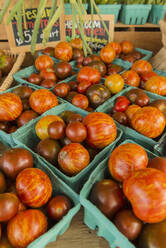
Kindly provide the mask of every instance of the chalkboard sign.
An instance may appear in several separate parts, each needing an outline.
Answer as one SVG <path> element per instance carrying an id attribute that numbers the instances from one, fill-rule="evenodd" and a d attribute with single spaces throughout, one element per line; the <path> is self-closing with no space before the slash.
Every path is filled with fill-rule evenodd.
<path id="1" fill-rule="evenodd" d="M 23 30 L 24 40 L 23 42 L 19 36 L 17 25 L 17 22 L 15 18 L 11 21 L 13 22 L 7 26 L 7 33 L 10 47 L 12 51 L 17 52 L 26 51 L 30 51 L 30 48 L 32 36 L 38 9 L 36 8 L 26 8 L 25 10 L 26 26 L 23 22 Z M 54 25 L 50 34 L 49 39 L 47 46 L 53 46 L 58 42 L 65 39 L 64 20 L 64 16 L 62 16 Z M 43 29 L 47 26 L 51 8 L 50 7 L 46 7 L 43 14 L 40 24 L 40 27 L 38 33 L 36 49 L 39 50 L 39 49 L 43 49 L 44 47 L 42 43 L 43 39 Z"/>
<path id="2" fill-rule="evenodd" d="M 93 41 L 91 41 L 91 25 L 92 27 L 91 17 L 92 16 L 88 15 L 88 18 L 84 25 L 84 32 L 86 36 L 86 39 L 90 47 L 97 51 L 104 47 L 110 40 L 108 35 L 104 28 L 104 27 L 98 15 L 94 15 L 93 30 Z M 114 15 L 102 15 L 102 17 L 109 32 L 111 39 L 112 40 L 113 40 L 114 30 Z M 66 40 L 69 41 L 71 40 L 72 32 L 72 17 L 71 15 L 67 15 L 65 18 L 66 32 Z M 76 36 L 79 37 L 80 37 L 80 33 L 78 28 L 76 25 Z"/>

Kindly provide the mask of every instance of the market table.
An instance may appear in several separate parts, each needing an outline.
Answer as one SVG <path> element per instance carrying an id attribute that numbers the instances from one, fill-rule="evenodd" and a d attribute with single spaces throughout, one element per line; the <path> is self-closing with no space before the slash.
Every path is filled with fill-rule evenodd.
<path id="1" fill-rule="evenodd" d="M 66 248 L 70 247 L 75 248 L 109 248 L 107 241 L 102 238 L 97 236 L 96 232 L 89 229 L 83 222 L 83 208 L 82 208 L 72 221 L 71 225 L 67 231 L 61 236 L 59 236 L 56 242 L 57 243 L 51 243 L 46 247 L 49 248 Z"/>

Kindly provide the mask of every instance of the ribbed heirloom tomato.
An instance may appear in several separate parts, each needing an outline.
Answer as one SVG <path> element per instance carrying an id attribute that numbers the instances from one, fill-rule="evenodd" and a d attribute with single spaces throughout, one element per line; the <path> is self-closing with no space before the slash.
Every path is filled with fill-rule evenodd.
<path id="1" fill-rule="evenodd" d="M 87 129 L 87 138 L 86 140 L 89 146 L 93 148 L 96 148 L 101 149 L 112 143 L 116 138 L 117 134 L 117 129 L 114 120 L 107 114 L 100 112 L 94 112 L 89 114 L 83 119 L 83 123 Z"/>
<path id="2" fill-rule="evenodd" d="M 40 71 L 47 68 L 53 68 L 54 64 L 54 63 L 53 59 L 49 56 L 45 55 L 41 55 L 43 56 L 40 56 L 36 59 L 35 64 L 36 69 Z"/>
<path id="3" fill-rule="evenodd" d="M 10 220 L 7 226 L 7 232 L 8 238 L 11 244 L 15 247 L 26 248 L 30 243 L 36 239 L 41 235 L 47 231 L 47 219 L 45 215 L 39 210 L 35 209 L 31 209 L 20 212 L 15 217 Z"/>
<path id="4" fill-rule="evenodd" d="M 21 113 L 23 109 L 22 101 L 21 101 L 20 97 L 13 93 L 5 93 L 0 95 L 0 121 L 12 121 L 16 119 Z"/>
<path id="5" fill-rule="evenodd" d="M 50 180 L 46 173 L 41 170 L 42 169 L 34 168 L 27 168 L 20 172 L 16 179 L 16 187 L 18 194 L 19 197 L 23 203 L 30 207 L 38 208 L 41 207 L 48 202 L 52 194 L 52 185 Z"/>
<path id="6" fill-rule="evenodd" d="M 62 148 L 58 155 L 58 161 L 60 169 L 68 175 L 73 176 L 77 174 L 86 167 L 87 167 L 90 161 L 90 157 L 89 153 L 81 144 L 77 143 L 72 143 L 67 145 Z"/>
<path id="7" fill-rule="evenodd" d="M 129 71 L 124 71 L 126 72 L 122 73 L 121 77 L 122 76 L 126 84 L 130 85 L 131 86 L 138 87 L 140 83 L 140 78 L 138 74 L 134 71 L 131 70 L 127 70 Z"/>
<path id="8" fill-rule="evenodd" d="M 118 181 L 123 182 L 123 181 L 131 176 L 134 170 L 137 170 L 145 168 L 148 164 L 148 157 L 146 151 L 140 146 L 136 144 L 128 143 L 127 144 L 123 144 L 115 148 L 111 154 L 109 158 L 108 165 L 109 171 L 112 177 Z"/>
<path id="9" fill-rule="evenodd" d="M 32 109 L 36 112 L 40 114 L 41 114 L 54 107 L 58 105 L 58 100 L 56 96 L 50 91 L 47 89 L 40 89 L 35 91 L 34 91 L 31 95 L 29 99 L 29 103 Z"/>
<path id="10" fill-rule="evenodd" d="M 78 74 L 77 79 L 78 82 L 81 83 L 86 82 L 92 84 L 96 84 L 100 82 L 101 78 L 101 74 L 98 70 L 91 67 L 86 66 L 82 68 Z"/>
<path id="11" fill-rule="evenodd" d="M 67 62 L 71 60 L 72 58 L 72 46 L 67 42 L 60 42 L 56 45 L 55 50 L 55 57 L 58 59 L 65 61 L 67 61 Z"/>
<path id="12" fill-rule="evenodd" d="M 132 175 L 128 179 L 124 181 L 123 188 L 124 193 L 130 202 L 132 206 L 132 208 L 136 216 L 143 221 L 149 223 L 154 223 L 159 222 L 165 219 L 166 217 L 166 177 L 164 173 L 156 169 L 150 168 L 146 168 L 136 171 L 134 171 Z"/>

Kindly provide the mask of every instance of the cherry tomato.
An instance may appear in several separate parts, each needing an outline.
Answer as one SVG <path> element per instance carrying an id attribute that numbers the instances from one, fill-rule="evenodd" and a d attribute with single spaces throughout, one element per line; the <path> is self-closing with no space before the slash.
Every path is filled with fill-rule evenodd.
<path id="1" fill-rule="evenodd" d="M 114 107 L 117 112 L 122 112 L 126 111 L 126 110 L 128 107 L 130 103 L 130 101 L 126 98 L 128 97 L 122 96 L 121 96 L 117 98 L 116 101 L 115 106 Z"/>

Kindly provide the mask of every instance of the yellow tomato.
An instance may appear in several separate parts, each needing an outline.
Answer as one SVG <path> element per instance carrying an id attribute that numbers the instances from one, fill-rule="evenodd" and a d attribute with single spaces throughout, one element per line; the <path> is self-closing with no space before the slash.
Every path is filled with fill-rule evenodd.
<path id="1" fill-rule="evenodd" d="M 105 83 L 104 83 L 106 87 L 110 90 L 112 94 L 115 94 L 119 92 L 123 89 L 124 85 L 124 79 L 118 74 L 113 74 L 109 76 L 108 76 L 105 81 Z"/>

